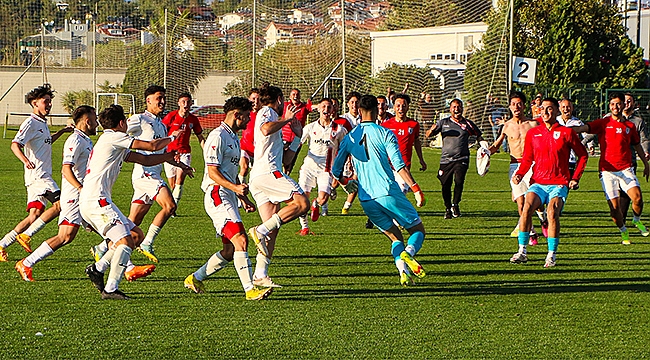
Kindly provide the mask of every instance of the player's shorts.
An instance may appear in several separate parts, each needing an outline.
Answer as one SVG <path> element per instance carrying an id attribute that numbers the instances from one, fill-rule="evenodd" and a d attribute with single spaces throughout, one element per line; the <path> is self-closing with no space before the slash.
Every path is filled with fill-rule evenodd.
<path id="1" fill-rule="evenodd" d="M 421 220 L 416 210 L 403 193 L 389 195 L 366 201 L 360 201 L 361 206 L 368 217 L 381 231 L 385 231 L 394 226 L 393 219 L 400 225 L 407 229 L 411 228 L 421 223 Z"/>
<path id="2" fill-rule="evenodd" d="M 132 181 L 133 186 L 134 190 L 134 194 L 132 198 L 132 203 L 142 204 L 147 205 L 151 205 L 154 201 L 161 188 L 166 187 L 166 183 L 162 179 L 155 177 L 144 177 Z"/>
<path id="3" fill-rule="evenodd" d="M 83 224 L 79 204 L 79 192 L 76 188 L 71 190 L 69 190 L 62 194 L 60 201 L 60 205 L 61 211 L 59 215 L 59 225 L 80 226 Z"/>
<path id="4" fill-rule="evenodd" d="M 177 176 L 178 174 L 182 173 L 182 169 L 179 167 L 170 164 L 166 162 L 163 165 L 167 178 L 173 178 Z M 179 155 L 179 162 L 191 167 L 191 153 L 182 153 L 180 154 Z"/>
<path id="5" fill-rule="evenodd" d="M 562 199 L 565 203 L 568 193 L 568 187 L 564 185 L 541 185 L 536 183 L 532 184 L 526 193 L 534 193 L 540 198 L 541 202 L 545 205 L 549 203 L 551 199 L 558 197 Z"/>
<path id="6" fill-rule="evenodd" d="M 632 167 L 619 171 L 612 172 L 608 171 L 602 171 L 600 181 L 607 200 L 611 200 L 620 196 L 620 190 L 626 192 L 635 187 L 641 187 Z"/>
<path id="7" fill-rule="evenodd" d="M 512 191 L 512 200 L 514 201 L 521 196 L 524 196 L 528 190 L 530 186 L 530 180 L 532 176 L 533 171 L 532 170 L 532 166 L 522 179 L 519 184 L 515 185 L 512 180 L 513 177 L 520 166 L 520 163 L 510 163 L 509 174 L 510 184 Z"/>
<path id="8" fill-rule="evenodd" d="M 206 191 L 204 197 L 204 207 L 206 212 L 212 219 L 217 235 L 222 237 L 225 244 L 228 240 L 239 231 L 232 234 L 228 230 L 232 228 L 226 228 L 228 223 L 242 224 L 242 222 L 238 207 L 239 202 L 235 193 L 218 185 L 211 185 Z M 243 225 L 241 225 L 242 232 L 245 233 Z"/>
<path id="9" fill-rule="evenodd" d="M 317 186 L 319 192 L 324 192 L 328 194 L 331 192 L 332 178 L 331 174 L 323 169 L 303 164 L 300 169 L 298 185 L 306 192 L 311 192 L 311 190 Z"/>
<path id="10" fill-rule="evenodd" d="M 42 178 L 36 180 L 27 186 L 27 209 L 28 213 L 33 208 L 44 210 L 48 201 L 52 204 L 60 200 L 61 192 L 55 181 L 51 178 Z"/>
<path id="11" fill-rule="evenodd" d="M 275 171 L 257 176 L 249 180 L 249 189 L 258 207 L 265 203 L 270 202 L 276 204 L 290 200 L 296 193 L 301 194 L 305 193 L 295 181 L 281 171 Z"/>
<path id="12" fill-rule="evenodd" d="M 114 242 L 131 235 L 130 231 L 135 228 L 135 224 L 125 216 L 122 213 L 116 205 L 110 199 L 103 198 L 96 200 L 90 200 L 80 203 L 80 210 L 83 220 L 87 223 L 104 238 Z"/>

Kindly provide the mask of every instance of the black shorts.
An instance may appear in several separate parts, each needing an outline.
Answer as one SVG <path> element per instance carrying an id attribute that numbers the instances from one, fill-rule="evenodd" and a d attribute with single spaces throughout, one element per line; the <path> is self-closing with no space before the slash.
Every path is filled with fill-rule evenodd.
<path id="1" fill-rule="evenodd" d="M 445 164 L 441 164 L 437 176 L 441 183 L 446 183 L 449 179 L 449 178 L 455 174 L 458 176 L 460 175 L 464 177 L 468 169 L 469 165 L 469 161 L 462 160 L 464 161 L 458 161 L 452 162 Z"/>

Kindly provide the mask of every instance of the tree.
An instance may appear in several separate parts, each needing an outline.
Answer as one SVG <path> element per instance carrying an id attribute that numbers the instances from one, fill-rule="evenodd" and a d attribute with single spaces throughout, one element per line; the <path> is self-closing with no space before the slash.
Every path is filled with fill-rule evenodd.
<path id="1" fill-rule="evenodd" d="M 516 0 L 514 22 L 515 26 L 514 55 L 537 58 L 536 87 L 552 87 L 559 90 L 575 87 L 581 84 L 592 84 L 596 87 L 618 86 L 631 88 L 643 86 L 646 76 L 642 59 L 642 50 L 634 47 L 627 36 L 616 7 L 604 4 L 601 0 L 585 0 L 581 1 L 561 0 L 534 1 L 530 0 Z M 486 20 L 489 26 L 488 30 L 483 39 L 484 46 L 471 57 L 465 75 L 465 87 L 470 98 L 481 101 L 490 95 L 485 85 L 496 70 L 497 86 L 493 88 L 493 93 L 500 92 L 504 96 L 505 86 L 507 51 L 507 31 L 503 32 L 507 17 L 506 1 L 502 1 L 497 9 L 491 11 Z M 536 89 L 528 87 L 526 92 L 531 93 Z"/>
<path id="2" fill-rule="evenodd" d="M 392 9 L 388 15 L 386 21 L 383 26 L 383 30 L 394 30 L 427 27 L 477 22 L 482 20 L 483 16 L 491 7 L 491 0 L 456 0 L 452 1 L 444 0 L 389 0 Z M 423 16 L 423 14 L 435 14 L 435 16 Z"/>
<path id="3" fill-rule="evenodd" d="M 93 92 L 90 90 L 81 90 L 77 91 L 69 91 L 63 94 L 62 99 L 62 105 L 66 111 L 70 114 L 79 106 L 84 105 L 90 105 L 94 104 L 93 97 Z"/>

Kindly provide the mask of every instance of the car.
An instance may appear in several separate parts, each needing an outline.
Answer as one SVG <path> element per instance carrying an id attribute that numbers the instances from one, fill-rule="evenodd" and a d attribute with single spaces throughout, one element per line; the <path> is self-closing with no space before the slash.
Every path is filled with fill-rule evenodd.
<path id="1" fill-rule="evenodd" d="M 225 119 L 225 114 L 223 109 L 223 105 L 217 104 L 212 105 L 192 106 L 189 112 L 198 117 L 200 124 L 203 129 L 213 129 L 220 126 L 221 122 Z"/>

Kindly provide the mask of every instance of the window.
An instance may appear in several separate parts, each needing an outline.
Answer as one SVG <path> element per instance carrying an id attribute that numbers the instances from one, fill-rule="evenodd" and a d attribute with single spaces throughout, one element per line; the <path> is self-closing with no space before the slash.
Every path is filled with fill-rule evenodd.
<path id="1" fill-rule="evenodd" d="M 473 35 L 466 35 L 468 36 L 464 36 L 464 50 L 469 51 L 471 51 L 473 48 Z"/>

